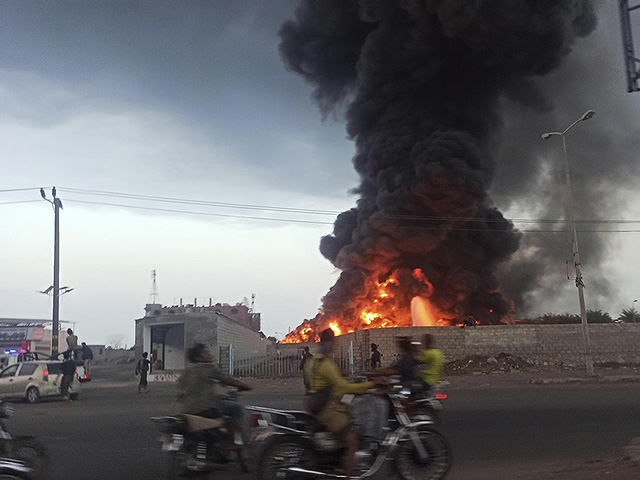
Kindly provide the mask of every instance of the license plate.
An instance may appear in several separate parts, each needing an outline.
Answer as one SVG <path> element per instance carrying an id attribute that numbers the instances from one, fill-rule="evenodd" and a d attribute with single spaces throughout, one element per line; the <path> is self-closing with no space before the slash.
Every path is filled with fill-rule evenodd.
<path id="1" fill-rule="evenodd" d="M 179 451 L 182 447 L 184 439 L 182 435 L 169 435 L 160 439 L 163 443 L 162 446 L 162 450 L 165 451 L 172 452 Z"/>

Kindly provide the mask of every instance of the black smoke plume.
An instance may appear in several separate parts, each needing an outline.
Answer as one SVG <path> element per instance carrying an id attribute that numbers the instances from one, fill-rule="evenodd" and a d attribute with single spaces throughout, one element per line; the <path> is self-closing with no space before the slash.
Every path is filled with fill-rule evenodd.
<path id="1" fill-rule="evenodd" d="M 357 148 L 353 162 L 362 182 L 355 191 L 359 197 L 354 208 L 338 216 L 332 234 L 323 238 L 319 249 L 342 273 L 323 300 L 323 314 L 306 325 L 320 328 L 327 318 L 351 319 L 377 295 L 376 285 L 395 273 L 406 279 L 414 269 L 420 269 L 433 287 L 427 293 L 418 279 L 401 286 L 407 291 L 429 294 L 431 302 L 449 319 L 471 315 L 483 323 L 498 323 L 508 309 L 496 279 L 497 268 L 517 251 L 522 236 L 494 206 L 486 193 L 494 178 L 497 135 L 502 127 L 501 99 L 507 98 L 524 108 L 548 110 L 551 104 L 537 86 L 537 79 L 555 70 L 572 48 L 576 38 L 588 35 L 597 25 L 591 0 L 307 0 L 299 4 L 293 19 L 281 27 L 281 54 L 288 68 L 302 76 L 314 89 L 314 95 L 324 115 L 337 107 L 346 107 L 347 129 Z M 517 165 L 517 153 L 507 160 Z"/>

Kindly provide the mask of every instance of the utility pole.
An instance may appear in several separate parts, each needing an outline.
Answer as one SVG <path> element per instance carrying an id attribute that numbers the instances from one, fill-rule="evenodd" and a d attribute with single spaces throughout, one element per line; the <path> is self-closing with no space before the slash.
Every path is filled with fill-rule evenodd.
<path id="1" fill-rule="evenodd" d="M 588 376 L 594 376 L 593 364 L 587 318 L 584 291 L 585 286 L 582 272 L 579 252 L 577 232 L 575 222 L 574 208 L 571 188 L 569 159 L 567 149 L 565 135 L 571 128 L 580 122 L 592 118 L 595 113 L 592 109 L 585 113 L 562 132 L 553 132 L 545 133 L 541 135 L 543 139 L 548 139 L 553 136 L 560 136 L 562 140 L 565 173 L 567 210 L 568 220 L 572 238 L 572 248 L 576 275 L 575 284 L 578 290 L 580 313 L 583 339 L 585 363 Z"/>
<path id="2" fill-rule="evenodd" d="M 40 189 L 42 198 L 52 204 L 54 212 L 54 256 L 53 279 L 53 293 L 52 332 L 52 337 L 51 356 L 57 359 L 59 346 L 59 303 L 60 291 L 59 280 L 60 258 L 60 244 L 59 240 L 60 234 L 59 218 L 61 209 L 63 208 L 61 200 L 56 195 L 56 188 L 53 187 L 51 193 L 54 200 L 49 200 L 46 196 L 44 189 Z"/>
<path id="3" fill-rule="evenodd" d="M 640 3 L 630 7 L 628 0 L 619 0 L 619 4 L 623 45 L 623 53 L 627 79 L 627 92 L 636 92 L 640 91 L 640 60 L 636 57 L 632 32 L 632 24 L 630 16 L 630 12 L 640 9 Z"/>

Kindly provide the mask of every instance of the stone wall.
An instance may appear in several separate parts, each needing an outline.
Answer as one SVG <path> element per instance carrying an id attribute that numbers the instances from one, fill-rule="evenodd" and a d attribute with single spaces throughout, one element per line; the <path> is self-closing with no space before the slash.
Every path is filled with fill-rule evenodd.
<path id="1" fill-rule="evenodd" d="M 417 341 L 426 333 L 434 334 L 436 346 L 442 350 L 447 361 L 458 359 L 471 355 L 495 356 L 503 352 L 519 356 L 532 363 L 567 364 L 580 365 L 584 360 L 582 329 L 580 324 L 570 325 L 513 325 L 466 327 L 413 327 L 363 330 L 337 337 L 335 357 L 343 362 L 348 358 L 349 347 L 352 341 L 355 370 L 367 369 L 370 356 L 370 343 L 377 343 L 383 356 L 382 361 L 384 367 L 392 364 L 398 352 L 395 342 L 397 336 L 408 336 Z M 616 362 L 621 363 L 640 363 L 640 323 L 632 324 L 590 324 L 589 329 L 594 363 Z M 300 344 L 282 344 L 277 347 L 284 351 L 299 351 L 306 345 Z M 317 350 L 317 345 L 309 344 L 312 353 Z"/>

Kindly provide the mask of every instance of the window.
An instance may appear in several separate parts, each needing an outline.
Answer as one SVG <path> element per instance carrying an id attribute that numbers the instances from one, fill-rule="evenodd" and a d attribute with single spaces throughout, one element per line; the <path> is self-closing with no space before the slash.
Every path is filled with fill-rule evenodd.
<path id="1" fill-rule="evenodd" d="M 0 374 L 0 378 L 10 377 L 14 376 L 18 368 L 18 365 L 12 365 L 6 369 Z"/>
<path id="2" fill-rule="evenodd" d="M 232 310 L 231 308 L 231 313 L 234 314 L 238 314 L 238 309 L 234 308 Z"/>
<path id="3" fill-rule="evenodd" d="M 37 370 L 38 366 L 38 364 L 34 363 L 25 363 L 27 364 L 23 364 L 21 370 L 20 368 L 19 376 L 26 376 L 31 375 Z"/>
<path id="4" fill-rule="evenodd" d="M 60 369 L 60 363 L 54 363 L 50 364 L 47 364 L 49 375 L 56 375 L 60 374 L 61 370 Z"/>

